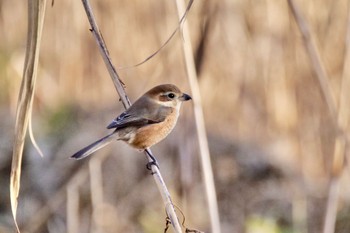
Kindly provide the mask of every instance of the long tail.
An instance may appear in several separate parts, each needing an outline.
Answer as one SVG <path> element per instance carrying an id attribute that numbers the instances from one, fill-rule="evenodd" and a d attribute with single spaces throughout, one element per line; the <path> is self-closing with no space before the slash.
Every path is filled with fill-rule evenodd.
<path id="1" fill-rule="evenodd" d="M 118 134 L 114 132 L 100 139 L 86 147 L 77 152 L 70 157 L 76 159 L 78 159 L 76 160 L 82 159 L 88 156 L 98 150 L 112 142 L 114 140 L 115 140 L 118 135 Z"/>

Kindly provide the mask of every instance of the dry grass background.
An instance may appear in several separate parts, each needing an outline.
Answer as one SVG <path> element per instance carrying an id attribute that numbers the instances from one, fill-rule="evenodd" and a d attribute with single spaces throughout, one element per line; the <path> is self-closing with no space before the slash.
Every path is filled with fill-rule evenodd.
<path id="1" fill-rule="evenodd" d="M 226 0 L 218 1 L 196 0 L 188 17 L 195 51 L 210 149 L 212 157 L 223 232 L 322 232 L 334 146 L 335 129 L 303 44 L 302 38 L 285 1 L 271 0 L 252 1 Z M 164 209 L 151 177 L 144 167 L 146 160 L 143 155 L 117 142 L 87 160 L 77 162 L 67 159 L 71 154 L 107 132 L 105 126 L 123 109 L 88 28 L 88 23 L 80 1 L 55 1 L 55 5 L 47 9 L 43 35 L 37 87 L 34 105 L 33 126 L 38 142 L 46 156 L 41 159 L 29 142 L 25 148 L 21 190 L 19 199 L 18 220 L 23 232 L 162 232 L 164 225 Z M 115 66 L 124 67 L 138 63 L 158 48 L 177 26 L 176 6 L 174 1 L 115 1 L 92 1 L 97 19 Z M 21 78 L 26 38 L 26 2 L 2 0 L 0 4 L 0 113 L 1 117 L 0 138 L 0 232 L 13 232 L 8 189 L 15 110 Z M 193 116 L 190 104 L 185 104 L 177 128 L 166 140 L 153 148 L 161 166 L 161 170 L 176 204 L 185 212 L 187 225 L 208 232 L 210 227 L 200 168 Z M 331 80 L 331 87 L 338 100 L 345 55 L 348 11 L 349 2 L 344 0 L 297 0 L 298 4 L 310 27 Z M 132 101 L 151 87 L 160 83 L 173 83 L 189 91 L 181 49 L 182 37 L 178 34 L 162 52 L 142 66 L 119 71 Z M 349 171 L 347 167 L 341 176 L 336 232 L 350 232 L 350 204 Z"/>

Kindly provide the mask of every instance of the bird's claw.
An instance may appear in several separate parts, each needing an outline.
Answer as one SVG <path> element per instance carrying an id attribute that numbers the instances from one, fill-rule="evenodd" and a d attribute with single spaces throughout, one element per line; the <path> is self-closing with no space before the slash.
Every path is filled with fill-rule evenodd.
<path id="1" fill-rule="evenodd" d="M 146 167 L 148 170 L 152 170 L 152 166 L 156 166 L 159 170 L 159 165 L 157 161 L 153 160 L 155 161 L 148 162 L 146 165 Z M 153 172 L 152 175 L 154 174 Z"/>
<path id="2" fill-rule="evenodd" d="M 146 164 L 146 168 L 149 170 L 153 170 L 152 169 L 153 164 L 155 166 L 159 169 L 159 165 L 156 159 L 147 148 L 146 150 L 145 150 L 149 157 L 149 159 L 150 157 L 152 161 L 151 161 Z M 154 174 L 152 171 L 152 175 Z"/>

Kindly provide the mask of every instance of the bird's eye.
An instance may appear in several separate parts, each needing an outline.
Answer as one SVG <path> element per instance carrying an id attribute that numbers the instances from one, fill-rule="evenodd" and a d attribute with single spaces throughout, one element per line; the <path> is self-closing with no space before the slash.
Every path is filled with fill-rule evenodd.
<path id="1" fill-rule="evenodd" d="M 173 93 L 169 93 L 167 96 L 171 99 L 173 99 L 175 96 L 175 94 Z"/>

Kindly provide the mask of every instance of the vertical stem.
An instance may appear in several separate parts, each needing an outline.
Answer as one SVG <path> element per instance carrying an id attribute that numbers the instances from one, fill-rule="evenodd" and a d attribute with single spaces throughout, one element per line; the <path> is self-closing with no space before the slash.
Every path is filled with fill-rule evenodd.
<path id="1" fill-rule="evenodd" d="M 72 233 L 79 232 L 79 194 L 77 185 L 74 182 L 73 184 L 69 184 L 67 188 L 67 215 L 67 231 L 68 233 Z"/>
<path id="2" fill-rule="evenodd" d="M 183 37 L 185 42 L 183 44 L 184 57 L 185 59 L 188 77 L 191 88 L 194 105 L 194 111 L 197 133 L 199 143 L 201 159 L 202 168 L 203 172 L 208 204 L 209 206 L 209 212 L 211 223 L 211 231 L 217 233 L 221 233 L 218 207 L 214 182 L 207 137 L 206 135 L 204 119 L 198 82 L 192 50 L 191 39 L 189 33 L 188 23 L 184 20 L 183 29 Z M 178 11 L 179 20 L 185 11 L 185 5 L 183 0 L 176 0 Z"/>
<path id="3" fill-rule="evenodd" d="M 310 59 L 320 85 L 322 94 L 327 104 L 330 115 L 336 128 L 337 134 L 333 155 L 331 176 L 328 189 L 328 197 L 324 223 L 323 230 L 324 233 L 333 233 L 335 229 L 335 225 L 339 195 L 340 176 L 343 170 L 346 151 L 348 143 L 348 139 L 344 132 L 348 126 L 347 118 L 348 120 L 348 91 L 349 83 L 347 63 L 349 60 L 348 56 L 349 56 L 348 46 L 346 46 L 346 55 L 344 65 L 343 77 L 341 89 L 339 112 L 337 112 L 337 108 L 336 101 L 329 84 L 329 78 L 321 61 L 319 53 L 315 44 L 312 40 L 310 30 L 299 9 L 293 0 L 287 0 L 296 22 L 300 30 Z M 348 29 L 347 42 L 349 41 L 349 27 Z M 349 12 L 348 14 L 348 28 L 349 24 Z"/>

